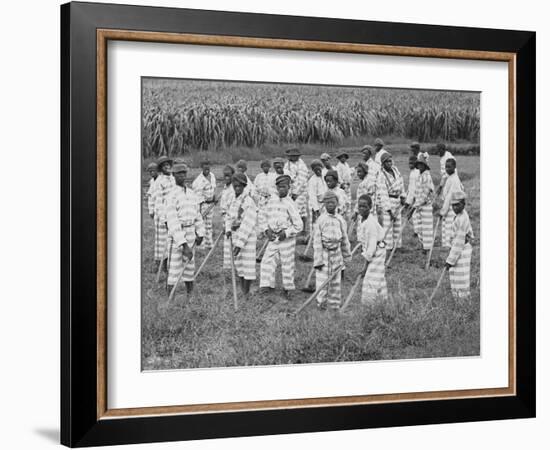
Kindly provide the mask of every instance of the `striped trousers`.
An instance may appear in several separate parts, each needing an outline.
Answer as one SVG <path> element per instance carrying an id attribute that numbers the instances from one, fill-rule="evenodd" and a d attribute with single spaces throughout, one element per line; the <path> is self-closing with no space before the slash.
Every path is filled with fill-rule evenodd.
<path id="1" fill-rule="evenodd" d="M 224 235 L 223 250 L 223 268 L 224 270 L 231 269 L 230 250 L 230 242 L 228 238 Z"/>
<path id="2" fill-rule="evenodd" d="M 245 279 L 246 280 L 256 280 L 256 248 L 257 238 L 255 232 L 252 232 L 248 240 L 237 256 L 234 259 L 235 267 L 237 276 Z M 230 258 L 229 260 L 229 268 L 230 266 Z M 229 241 L 228 246 L 229 248 Z"/>
<path id="3" fill-rule="evenodd" d="M 413 230 L 416 235 L 419 236 L 421 235 L 421 226 L 422 228 L 421 216 L 419 212 L 415 210 L 412 217 Z"/>
<path id="4" fill-rule="evenodd" d="M 341 248 L 339 247 L 334 250 L 330 250 L 323 249 L 323 261 L 325 264 L 321 270 L 315 270 L 316 278 L 316 290 L 333 274 L 335 270 L 343 264 L 343 258 Z M 342 273 L 340 273 L 320 292 L 317 298 L 317 303 L 320 305 L 326 302 L 331 309 L 338 309 L 341 304 L 341 287 Z"/>
<path id="5" fill-rule="evenodd" d="M 433 233 L 433 209 L 432 204 L 428 204 L 421 207 L 417 208 L 418 213 L 420 217 L 420 232 L 418 235 L 421 242 L 424 250 L 429 250 L 433 245 L 434 234 Z"/>
<path id="6" fill-rule="evenodd" d="M 466 243 L 460 256 L 455 265 L 449 269 L 449 274 L 452 294 L 456 298 L 464 298 L 470 296 L 470 267 L 472 252 L 472 244 Z"/>
<path id="7" fill-rule="evenodd" d="M 402 244 L 402 236 L 400 236 L 401 225 L 402 221 L 401 214 L 399 213 L 396 218 L 396 220 L 393 224 L 392 229 L 388 233 L 385 240 L 387 247 L 391 250 L 394 245 L 394 241 L 398 241 L 396 243 L 397 248 L 401 248 Z M 385 210 L 382 215 L 382 226 L 385 231 L 391 224 L 391 217 Z M 399 198 L 390 198 L 390 202 L 391 208 L 394 213 L 399 210 L 400 202 Z"/>
<path id="8" fill-rule="evenodd" d="M 170 264 L 168 274 L 168 278 L 167 285 L 174 285 L 182 270 L 185 261 L 183 255 L 181 247 L 172 246 L 172 249 L 170 257 Z M 193 281 L 195 274 L 195 259 L 193 255 L 193 258 L 186 264 L 182 278 L 182 281 L 187 282 Z"/>
<path id="9" fill-rule="evenodd" d="M 375 303 L 377 299 L 387 300 L 388 296 L 387 286 L 385 276 L 385 270 L 386 248 L 382 248 L 378 247 L 375 252 L 373 259 L 369 264 L 362 284 L 362 288 L 361 303 L 364 305 Z"/>
<path id="10" fill-rule="evenodd" d="M 449 248 L 451 247 L 452 230 L 452 226 L 455 215 L 454 211 L 451 208 L 447 213 L 442 219 L 442 247 Z"/>
<path id="11" fill-rule="evenodd" d="M 283 286 L 285 290 L 295 290 L 294 280 L 295 268 L 295 257 L 296 237 L 288 238 L 281 242 L 277 240 L 269 242 L 262 259 L 260 269 L 260 287 L 268 287 L 275 288 L 275 276 L 277 265 L 281 264 L 282 280 Z"/>
<path id="12" fill-rule="evenodd" d="M 157 215 L 155 215 L 154 218 L 154 261 L 160 261 L 167 258 L 167 241 L 168 231 L 166 223 L 163 220 L 162 224 Z"/>
<path id="13" fill-rule="evenodd" d="M 203 214 L 203 219 L 205 227 L 204 246 L 209 249 L 213 247 L 213 218 L 214 208 L 209 207 L 213 204 L 203 203 L 201 206 L 201 214 Z M 209 212 L 205 214 L 203 213 L 210 208 Z"/>

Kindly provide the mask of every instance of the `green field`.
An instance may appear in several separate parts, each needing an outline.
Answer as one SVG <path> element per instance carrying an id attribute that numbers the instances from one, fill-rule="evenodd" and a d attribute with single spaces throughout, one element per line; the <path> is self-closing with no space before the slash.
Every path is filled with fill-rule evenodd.
<path id="1" fill-rule="evenodd" d="M 426 272 L 423 267 L 425 261 L 418 246 L 413 240 L 410 225 L 404 230 L 403 249 L 395 254 L 392 266 L 386 273 L 390 298 L 388 302 L 371 308 L 360 305 L 360 291 L 343 314 L 319 310 L 312 304 L 296 317 L 290 316 L 309 295 L 298 290 L 290 301 L 283 300 L 279 289 L 272 294 L 256 294 L 259 279 L 253 285 L 251 299 L 240 303 L 238 312 L 233 311 L 230 271 L 222 272 L 222 245 L 218 246 L 212 258 L 196 281 L 195 294 L 191 302 L 187 299 L 184 287 L 180 287 L 172 305 L 165 312 L 156 307 L 167 298 L 163 284 L 155 286 L 155 269 L 152 263 L 153 225 L 144 205 L 143 215 L 142 368 L 148 370 L 286 364 L 466 356 L 480 355 L 479 256 L 479 156 L 457 156 L 458 169 L 469 200 L 467 206 L 476 238 L 472 260 L 471 283 L 472 295 L 469 301 L 457 304 L 451 297 L 448 276 L 432 304 L 427 300 L 435 286 L 447 253 L 439 250 L 440 234 L 436 240 L 431 268 Z M 362 257 L 358 253 L 345 272 L 343 295 L 344 299 L 363 264 Z M 394 160 L 407 181 L 406 155 L 400 152 L 405 146 L 390 147 L 394 152 Z M 303 286 L 311 265 L 297 260 L 296 284 L 299 289 Z M 431 155 L 432 173 L 436 186 L 439 181 L 439 158 Z M 220 215 L 215 209 L 214 235 L 221 231 Z M 248 163 L 251 178 L 259 172 L 258 161 Z M 222 165 L 217 165 L 212 167 L 220 186 Z M 200 249 L 196 256 L 198 266 L 207 252 Z M 188 175 L 193 179 L 200 171 L 194 167 Z M 349 163 L 354 165 L 360 159 L 355 153 Z M 143 173 L 143 193 L 148 176 Z M 308 164 L 314 157 L 304 155 L 304 159 Z M 296 252 L 302 252 L 305 246 L 299 245 Z M 320 150 L 310 152 L 318 157 Z"/>

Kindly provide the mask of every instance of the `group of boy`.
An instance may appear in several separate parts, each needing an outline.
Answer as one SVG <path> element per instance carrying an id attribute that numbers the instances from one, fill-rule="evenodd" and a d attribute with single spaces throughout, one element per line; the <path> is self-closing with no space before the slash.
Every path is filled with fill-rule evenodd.
<path id="1" fill-rule="evenodd" d="M 162 157 L 148 168 L 152 176 L 147 196 L 149 212 L 154 221 L 155 233 L 154 260 L 165 265 L 169 290 L 181 274 L 188 292 L 192 293 L 195 270 L 194 248 L 203 244 L 207 249 L 213 246 L 213 206 L 219 202 L 223 223 L 224 242 L 223 269 L 231 268 L 232 260 L 244 297 L 249 295 L 252 281 L 256 279 L 257 240 L 265 240 L 266 245 L 260 263 L 260 291 L 274 290 L 277 267 L 281 266 L 282 282 L 285 296 L 289 298 L 295 289 L 295 267 L 296 239 L 299 234 L 309 235 L 313 245 L 318 307 L 336 309 L 341 306 L 341 288 L 343 269 L 352 257 L 349 230 L 355 230 L 365 263 L 362 287 L 362 303 L 369 304 L 388 298 L 385 274 L 386 251 L 402 246 L 402 212 L 406 220 L 412 219 L 414 232 L 426 253 L 433 245 L 433 207 L 437 199 L 442 203 L 439 212 L 442 223 L 442 246 L 451 248 L 446 264 L 449 269 L 453 296 L 469 296 L 469 270 L 473 233 L 465 207 L 465 195 L 456 170 L 456 160 L 441 143 L 437 146 L 444 172 L 437 190 L 432 181 L 427 152 L 420 152 L 420 143 L 411 144 L 409 184 L 406 192 L 403 178 L 381 139 L 376 139 L 373 146 L 362 147 L 363 159 L 353 170 L 348 163 L 349 156 L 344 150 L 336 155 L 338 163 L 333 166 L 330 155 L 323 153 L 319 159 L 311 162 L 311 176 L 298 148 L 287 149 L 286 159 L 263 160 L 260 165 L 261 171 L 252 182 L 247 173 L 247 162 L 242 160 L 223 168 L 223 186 L 220 194 L 216 196 L 216 179 L 208 161 L 201 161 L 201 172 L 188 188 L 187 183 L 188 166 L 185 162 Z M 356 206 L 352 207 L 351 185 L 355 173 L 359 179 Z"/>

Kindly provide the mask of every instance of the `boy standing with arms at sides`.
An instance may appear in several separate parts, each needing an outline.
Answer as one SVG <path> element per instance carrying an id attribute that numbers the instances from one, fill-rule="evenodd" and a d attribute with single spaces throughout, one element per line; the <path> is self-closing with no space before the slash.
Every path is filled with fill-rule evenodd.
<path id="1" fill-rule="evenodd" d="M 310 165 L 313 173 L 308 182 L 308 194 L 309 208 L 311 212 L 312 224 L 315 223 L 321 212 L 323 197 L 327 189 L 327 187 L 322 175 L 323 163 L 319 160 L 313 160 Z"/>
<path id="2" fill-rule="evenodd" d="M 307 219 L 307 193 L 308 169 L 305 163 L 301 158 L 301 153 L 299 149 L 294 147 L 287 150 L 286 153 L 288 159 L 284 167 L 285 174 L 289 175 L 291 180 L 290 189 L 290 194 L 293 201 L 294 199 L 299 214 L 302 219 L 304 233 Z"/>
<path id="3" fill-rule="evenodd" d="M 264 232 L 269 241 L 261 262 L 260 289 L 275 289 L 275 272 L 278 264 L 281 264 L 282 280 L 286 298 L 290 298 L 290 292 L 295 290 L 294 276 L 295 266 L 296 235 L 302 230 L 303 224 L 294 201 L 289 197 L 290 183 L 290 175 L 279 175 L 276 180 L 278 194 L 270 199 L 267 206 L 267 217 Z"/>
<path id="4" fill-rule="evenodd" d="M 200 199 L 200 209 L 203 217 L 205 228 L 205 248 L 210 249 L 213 245 L 213 226 L 212 222 L 213 216 L 213 208 L 209 208 L 215 201 L 215 197 L 216 179 L 214 175 L 210 170 L 210 162 L 207 160 L 202 160 L 200 164 L 202 171 L 194 180 L 191 187 Z"/>
<path id="5" fill-rule="evenodd" d="M 417 156 L 413 154 L 409 158 L 409 166 L 410 172 L 409 177 L 408 190 L 405 197 L 405 206 L 410 209 L 414 201 L 418 179 L 420 175 L 420 171 L 416 168 Z M 414 233 L 416 238 L 421 232 L 421 220 L 420 215 L 418 211 L 414 211 L 412 216 L 413 228 Z"/>
<path id="6" fill-rule="evenodd" d="M 193 248 L 195 244 L 200 245 L 203 239 L 205 232 L 204 222 L 200 210 L 200 199 L 194 191 L 185 185 L 188 169 L 186 163 L 176 163 L 173 168 L 176 186 L 172 190 L 168 197 L 166 210 L 168 227 L 168 231 L 173 241 L 171 248 L 170 264 L 167 283 L 169 292 L 176 282 L 180 274 L 184 269 L 182 278 L 186 286 L 188 298 L 192 295 L 195 270 L 194 252 Z"/>
<path id="7" fill-rule="evenodd" d="M 256 177 L 254 181 L 256 196 L 255 200 L 258 210 L 257 230 L 258 236 L 262 232 L 265 219 L 265 209 L 268 202 L 272 195 L 276 195 L 276 189 L 275 184 L 276 174 L 271 172 L 270 173 L 271 164 L 269 160 L 264 160 L 260 163 L 261 171 Z"/>
<path id="8" fill-rule="evenodd" d="M 235 169 L 230 165 L 226 165 L 223 170 L 224 185 L 222 191 L 220 199 L 220 207 L 223 223 L 225 223 L 225 218 L 228 212 L 230 205 L 234 198 L 235 192 L 232 183 L 232 178 L 235 173 Z M 231 269 L 230 258 L 230 247 L 229 240 L 224 237 L 223 258 L 223 269 Z"/>
<path id="9" fill-rule="evenodd" d="M 420 154 L 416 163 L 416 167 L 419 171 L 419 175 L 416 182 L 415 197 L 412 207 L 420 216 L 421 225 L 420 230 L 419 237 L 423 247 L 423 253 L 425 254 L 433 247 L 433 208 L 432 203 L 434 196 L 434 186 L 426 159 Z"/>
<path id="10" fill-rule="evenodd" d="M 227 240 L 232 239 L 233 245 L 235 270 L 239 280 L 243 294 L 247 300 L 250 290 L 250 284 L 256 277 L 256 232 L 257 210 L 256 204 L 250 196 L 244 193 L 248 181 L 243 174 L 240 173 L 233 175 L 232 183 L 235 194 L 225 217 L 225 235 Z M 231 262 L 229 259 L 228 263 L 230 267 Z"/>
<path id="11" fill-rule="evenodd" d="M 153 201 L 154 187 L 155 182 L 158 176 L 158 167 L 155 162 L 151 162 L 147 167 L 147 171 L 151 177 L 149 181 L 149 186 L 146 195 L 149 216 L 154 220 L 154 205 Z"/>
<path id="12" fill-rule="evenodd" d="M 327 191 L 332 191 L 336 196 L 338 200 L 337 212 L 346 219 L 349 209 L 348 198 L 344 191 L 339 187 L 338 179 L 338 175 L 337 171 L 333 170 L 328 170 L 325 176 L 325 182 L 327 186 Z"/>
<path id="13" fill-rule="evenodd" d="M 404 190 L 404 183 L 401 175 L 397 168 L 393 166 L 392 156 L 387 151 L 381 158 L 382 168 L 377 177 L 377 195 L 376 204 L 382 211 L 382 227 L 385 229 L 391 228 L 387 235 L 386 242 L 389 250 L 393 249 L 394 244 L 398 249 L 402 245 L 400 233 L 401 227 L 401 221 L 400 206 L 401 202 L 400 197 Z"/>
<path id="14" fill-rule="evenodd" d="M 324 194 L 323 201 L 326 210 L 318 219 L 313 227 L 314 266 L 316 270 L 316 288 L 320 287 L 339 267 L 351 262 L 351 248 L 346 229 L 346 222 L 336 211 L 338 199 L 333 191 L 328 191 Z M 341 284 L 342 272 L 339 273 L 317 297 L 318 308 L 325 309 L 327 305 L 334 310 L 341 306 Z"/>
<path id="15" fill-rule="evenodd" d="M 362 305 L 372 305 L 378 299 L 387 300 L 388 296 L 387 286 L 385 276 L 386 245 L 384 241 L 384 230 L 380 225 L 375 215 L 371 213 L 373 210 L 372 198 L 368 195 L 362 195 L 358 199 L 358 208 L 360 221 L 357 232 L 358 241 L 362 246 L 362 255 L 365 259 L 367 264 L 366 268 L 363 272 L 363 277 L 361 301 Z"/>
<path id="16" fill-rule="evenodd" d="M 461 190 L 453 193 L 451 202 L 453 210 L 455 214 L 452 225 L 451 249 L 447 258 L 445 265 L 449 272 L 450 281 L 452 294 L 455 299 L 464 299 L 470 297 L 470 267 L 472 251 L 472 244 L 474 237 L 472 228 L 468 214 L 465 209 L 465 194 Z"/>
<path id="17" fill-rule="evenodd" d="M 442 194 L 443 203 L 439 213 L 442 223 L 442 247 L 448 248 L 451 247 L 451 239 L 452 225 L 455 215 L 451 205 L 452 196 L 456 192 L 464 192 L 464 188 L 456 172 L 456 160 L 452 158 L 447 159 L 445 167 L 447 178 L 443 187 Z"/>
<path id="18" fill-rule="evenodd" d="M 162 156 L 157 161 L 157 165 L 160 171 L 153 188 L 153 203 L 155 230 L 154 251 L 154 261 L 161 261 L 166 260 L 168 256 L 167 253 L 168 249 L 167 242 L 168 231 L 166 213 L 166 201 L 169 193 L 175 185 L 174 177 L 171 174 L 172 160 L 166 156 Z"/>

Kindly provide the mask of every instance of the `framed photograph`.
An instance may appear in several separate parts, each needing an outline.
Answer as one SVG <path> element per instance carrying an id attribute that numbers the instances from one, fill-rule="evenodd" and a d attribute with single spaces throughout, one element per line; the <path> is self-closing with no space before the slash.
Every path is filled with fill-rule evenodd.
<path id="1" fill-rule="evenodd" d="M 535 394 L 535 33 L 531 32 L 70 2 L 61 7 L 62 274 L 61 323 L 61 442 L 72 447 L 535 417 Z"/>

